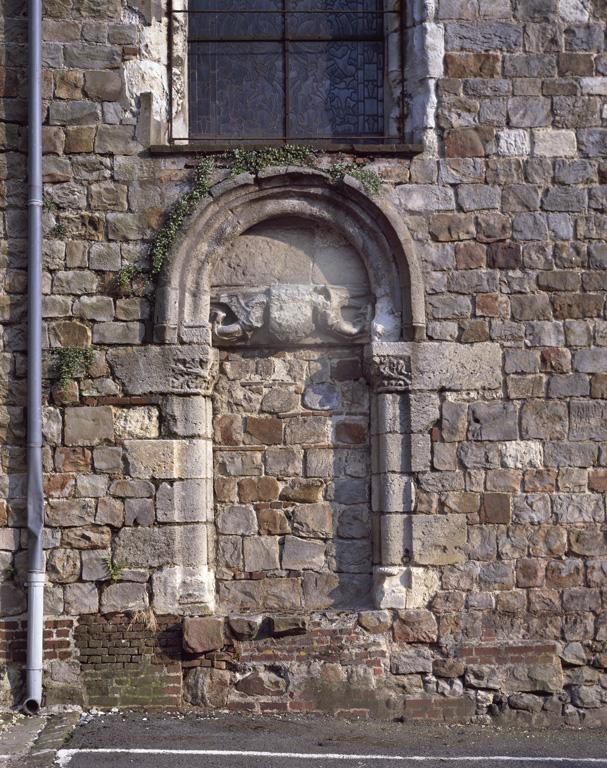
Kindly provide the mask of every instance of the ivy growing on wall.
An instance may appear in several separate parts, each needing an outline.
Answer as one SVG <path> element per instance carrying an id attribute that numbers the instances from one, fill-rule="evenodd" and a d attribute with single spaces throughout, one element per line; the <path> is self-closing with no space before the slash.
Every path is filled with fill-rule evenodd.
<path id="1" fill-rule="evenodd" d="M 89 348 L 80 348 L 67 347 L 55 349 L 54 351 L 57 367 L 57 378 L 60 389 L 64 392 L 68 391 L 69 384 L 78 376 L 84 375 L 93 361 L 93 351 Z"/>
<path id="2" fill-rule="evenodd" d="M 377 174 L 373 171 L 352 163 L 335 163 L 329 169 L 329 175 L 334 183 L 341 183 L 346 176 L 350 176 L 359 181 L 368 194 L 375 195 L 379 193 L 381 189 L 381 180 Z"/>
<path id="3" fill-rule="evenodd" d="M 150 251 L 150 267 L 147 271 L 154 279 L 159 275 L 186 218 L 194 209 L 200 200 L 209 194 L 212 176 L 216 166 L 212 158 L 203 155 L 196 167 L 192 188 L 180 198 L 169 213 L 165 223 L 155 236 Z M 257 174 L 264 169 L 270 167 L 295 166 L 314 167 L 316 159 L 316 150 L 306 146 L 285 145 L 284 147 L 253 149 L 236 148 L 229 151 L 222 156 L 223 163 L 229 168 L 231 178 L 243 173 Z M 342 183 L 346 176 L 350 176 L 358 180 L 368 194 L 378 194 L 381 188 L 381 180 L 375 172 L 354 163 L 338 162 L 331 165 L 327 170 L 332 181 L 336 184 Z M 135 277 L 145 271 L 137 265 L 126 265 L 118 274 L 119 287 L 123 290 L 128 289 Z"/>
<path id="4" fill-rule="evenodd" d="M 268 167 L 295 166 L 310 166 L 314 164 L 315 154 L 312 148 L 304 146 L 287 145 L 283 147 L 256 149 L 249 149 L 236 148 L 226 152 L 225 159 L 231 170 L 229 174 L 233 177 L 245 172 L 256 174 Z"/>

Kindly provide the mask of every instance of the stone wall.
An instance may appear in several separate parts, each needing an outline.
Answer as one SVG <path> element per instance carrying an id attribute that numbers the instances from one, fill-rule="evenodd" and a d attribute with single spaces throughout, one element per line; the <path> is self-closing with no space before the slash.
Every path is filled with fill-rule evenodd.
<path id="1" fill-rule="evenodd" d="M 607 65 L 604 0 L 444 0 L 412 2 L 407 32 L 427 57 L 409 74 L 410 123 L 422 131 L 426 150 L 415 156 L 364 157 L 385 183 L 380 196 L 367 199 L 354 181 L 317 188 L 300 173 L 228 181 L 219 161 L 213 200 L 248 189 L 252 199 L 289 182 L 291 216 L 353 200 L 365 225 L 352 228 L 351 248 L 316 224 L 281 241 L 275 220 L 241 236 L 239 246 L 222 252 L 226 278 L 198 290 L 194 274 L 213 238 L 184 233 L 183 282 L 195 316 L 185 336 L 157 345 L 159 304 L 182 299 L 138 276 L 125 288 L 117 278 L 122 266 L 147 264 L 149 244 L 173 203 L 189 188 L 196 156 L 187 152 L 157 155 L 148 150 L 166 116 L 165 23 L 158 4 L 100 0 L 48 0 L 44 18 L 45 182 L 44 241 L 46 550 L 46 700 L 104 705 L 181 705 L 269 711 L 305 711 L 406 718 L 604 725 L 607 718 L 607 319 L 605 313 L 607 254 Z M 19 699 L 23 653 L 26 561 L 25 498 L 25 76 L 26 11 L 20 0 L 3 4 L 4 61 L 0 79 L 2 106 L 0 432 L 0 698 L 5 705 Z M 265 325 L 231 314 L 241 241 L 251 236 L 273 240 L 254 273 L 284 257 L 284 270 L 249 285 L 272 314 L 302 284 L 317 297 L 308 335 L 282 342 Z M 387 209 L 410 234 L 422 277 L 401 284 L 375 251 L 382 239 L 368 234 Z M 92 348 L 93 362 L 63 389 L 57 385 L 56 347 Z M 369 369 L 383 358 L 396 359 L 402 390 L 381 391 Z M 418 292 L 424 296 L 426 323 L 404 339 L 396 331 Z M 369 279 L 351 283 L 322 270 L 359 256 Z M 343 337 L 358 317 L 352 308 L 363 287 L 369 311 L 357 337 Z M 320 271 L 297 272 L 310 254 L 332 254 Z"/>

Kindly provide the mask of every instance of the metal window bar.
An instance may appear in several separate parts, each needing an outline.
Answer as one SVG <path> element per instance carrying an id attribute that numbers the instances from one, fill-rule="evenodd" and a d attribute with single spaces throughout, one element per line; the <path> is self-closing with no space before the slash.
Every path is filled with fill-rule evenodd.
<path id="1" fill-rule="evenodd" d="M 292 113 L 289 63 L 290 43 L 344 43 L 369 42 L 384 43 L 383 57 L 380 75 L 384 78 L 383 89 L 387 87 L 386 78 L 387 60 L 385 23 L 381 25 L 381 33 L 373 34 L 369 33 L 348 35 L 304 35 L 290 28 L 289 21 L 294 15 L 316 17 L 348 14 L 343 11 L 312 9 L 298 9 L 289 6 L 294 0 L 282 0 L 282 8 L 273 10 L 240 9 L 234 10 L 216 8 L 200 10 L 174 7 L 173 0 L 169 0 L 169 21 L 168 28 L 169 40 L 169 143 L 174 145 L 183 144 L 196 144 L 202 150 L 218 151 L 224 148 L 242 145 L 282 145 L 295 142 L 330 148 L 355 149 L 357 144 L 370 149 L 406 147 L 402 127 L 404 123 L 404 54 L 401 50 L 401 86 L 398 98 L 401 116 L 398 131 L 386 133 L 385 126 L 387 104 L 383 94 L 382 99 L 384 130 L 362 134 L 356 133 L 292 133 L 289 126 Z M 188 121 L 187 135 L 177 136 L 174 130 L 174 79 L 175 71 L 173 18 L 182 15 L 188 17 L 211 14 L 225 16 L 229 15 L 282 16 L 282 33 L 278 35 L 235 35 L 230 37 L 220 36 L 190 35 L 188 23 L 187 44 L 188 57 L 193 43 L 227 46 L 233 43 L 280 43 L 282 47 L 282 62 L 283 108 L 282 135 L 242 134 L 235 136 L 218 133 L 191 131 Z M 398 16 L 401 35 L 404 29 L 403 6 L 402 2 L 392 9 L 358 10 L 351 13 L 357 17 L 370 17 L 381 18 Z M 189 90 L 191 80 L 182 85 Z M 187 98 L 192 100 L 194 93 L 188 93 Z"/>

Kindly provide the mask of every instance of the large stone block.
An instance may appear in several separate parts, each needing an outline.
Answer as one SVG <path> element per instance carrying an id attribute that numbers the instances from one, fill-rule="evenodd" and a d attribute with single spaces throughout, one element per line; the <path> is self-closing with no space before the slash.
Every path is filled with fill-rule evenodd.
<path id="1" fill-rule="evenodd" d="M 162 483 L 158 490 L 156 498 L 156 515 L 158 522 L 164 523 L 195 522 L 205 522 L 212 519 L 213 513 L 213 494 L 212 481 L 208 479 L 178 481 L 172 484 Z"/>
<path id="2" fill-rule="evenodd" d="M 453 51 L 460 51 L 485 52 L 489 50 L 516 50 L 522 46 L 523 39 L 522 28 L 518 25 L 510 23 L 495 21 L 450 23 L 449 24 L 447 28 L 446 43 L 446 49 Z"/>
<path id="3" fill-rule="evenodd" d="M 49 499 L 45 512 L 45 518 L 47 525 L 61 527 L 81 526 L 94 523 L 95 517 L 95 505 L 93 501 L 89 499 Z"/>
<path id="4" fill-rule="evenodd" d="M 111 531 L 107 526 L 91 525 L 81 527 L 67 528 L 62 531 L 61 538 L 62 546 L 67 548 L 84 549 L 106 549 L 111 544 Z"/>
<path id="5" fill-rule="evenodd" d="M 605 501 L 602 494 L 575 493 L 559 493 L 554 496 L 554 511 L 557 521 L 562 524 L 579 524 L 591 522 L 603 522 L 605 519 Z"/>
<path id="6" fill-rule="evenodd" d="M 186 618 L 183 623 L 183 647 L 187 652 L 199 654 L 214 650 L 218 650 L 222 648 L 225 642 L 224 635 L 224 622 L 223 618 L 207 617 L 202 618 Z"/>
<path id="7" fill-rule="evenodd" d="M 280 567 L 279 545 L 277 536 L 256 536 L 252 537 L 246 537 L 243 542 L 244 562 L 245 571 L 252 572 L 275 570 Z"/>
<path id="8" fill-rule="evenodd" d="M 158 412 L 157 408 L 150 406 L 127 408 L 117 408 L 113 409 L 114 417 L 114 426 L 116 437 L 120 439 L 137 439 L 154 438 L 158 436 L 159 432 L 159 425 Z"/>
<path id="9" fill-rule="evenodd" d="M 411 556 L 412 548 L 412 515 L 394 514 L 389 515 L 383 514 L 380 519 L 381 543 L 381 557 L 383 565 L 399 566 L 408 562 Z"/>
<path id="10" fill-rule="evenodd" d="M 212 404 L 211 399 L 203 396 L 196 396 L 180 397 L 170 396 L 165 403 L 164 414 L 167 432 L 182 437 L 197 437 L 212 438 Z"/>
<path id="11" fill-rule="evenodd" d="M 306 538 L 330 538 L 333 534 L 333 511 L 331 506 L 327 501 L 314 504 L 302 504 L 295 507 L 293 511 L 292 522 L 293 532 L 297 535 Z"/>
<path id="12" fill-rule="evenodd" d="M 184 680 L 184 699 L 193 706 L 202 706 L 220 709 L 227 707 L 231 675 L 229 671 L 216 669 L 199 667 L 189 670 Z"/>
<path id="13" fill-rule="evenodd" d="M 201 345 L 189 345 L 185 346 L 151 346 L 111 350 L 108 354 L 108 361 L 112 367 L 117 380 L 121 383 L 126 393 L 133 394 L 165 393 L 170 394 L 204 394 L 210 390 L 215 376 L 213 354 L 210 347 Z"/>
<path id="14" fill-rule="evenodd" d="M 595 400 L 593 401 L 572 401 L 571 406 L 571 415 L 570 438 L 574 440 L 593 440 L 602 441 L 607 440 L 607 401 L 601 400 Z"/>
<path id="15" fill-rule="evenodd" d="M 524 404 L 522 410 L 522 436 L 526 438 L 541 438 L 545 440 L 556 440 L 566 438 L 568 430 L 568 416 L 566 403 L 558 402 L 547 402 L 540 400 L 531 400 Z"/>
<path id="16" fill-rule="evenodd" d="M 255 611 L 261 609 L 283 611 L 296 611 L 302 609 L 302 595 L 300 578 L 283 578 L 277 579 L 270 578 L 259 580 L 242 580 L 219 583 L 219 598 L 221 609 L 229 613 L 235 611 Z"/>
<path id="17" fill-rule="evenodd" d="M 128 440 L 124 442 L 126 462 L 129 474 L 136 478 L 181 479 L 207 479 L 211 477 L 212 471 L 212 443 L 206 440 Z"/>
<path id="18" fill-rule="evenodd" d="M 412 567 L 382 566 L 374 568 L 373 581 L 374 602 L 377 608 L 405 609 L 426 608 L 439 588 L 440 582 L 437 572 L 427 567 Z"/>
<path id="19" fill-rule="evenodd" d="M 23 613 L 26 609 L 27 602 L 26 599 L 26 592 L 22 587 L 18 586 L 13 582 L 4 582 L 0 584 L 0 616 L 14 616 Z"/>
<path id="20" fill-rule="evenodd" d="M 469 435 L 471 439 L 486 441 L 516 440 L 518 436 L 518 410 L 516 405 L 508 403 L 473 403 L 470 407 L 470 420 Z"/>
<path id="21" fill-rule="evenodd" d="M 411 477 L 403 474 L 373 474 L 372 479 L 372 507 L 374 512 L 409 512 L 413 510 L 415 502 L 415 485 Z"/>
<path id="22" fill-rule="evenodd" d="M 196 615 L 212 613 L 214 609 L 215 599 L 215 582 L 214 573 L 204 565 L 190 566 L 178 566 L 165 567 L 155 571 L 152 578 L 153 606 L 155 612 L 160 615 L 171 615 L 176 613 L 180 615 Z"/>
<path id="23" fill-rule="evenodd" d="M 421 565 L 448 565 L 464 562 L 467 539 L 467 516 L 462 514 L 436 515 L 423 515 L 419 514 L 411 516 L 411 536 L 412 558 L 415 563 Z"/>
<path id="24" fill-rule="evenodd" d="M 324 542 L 317 541 L 299 538 L 295 536 L 286 536 L 285 538 L 282 556 L 282 567 L 286 570 L 302 570 L 307 569 L 318 570 L 322 570 L 326 563 L 325 558 L 325 546 Z"/>
<path id="25" fill-rule="evenodd" d="M 429 648 L 417 647 L 413 647 L 394 652 L 391 656 L 390 663 L 390 671 L 395 675 L 424 674 L 430 674 L 432 671 L 432 653 Z"/>
<path id="26" fill-rule="evenodd" d="M 114 434 L 112 408 L 105 406 L 94 407 L 83 406 L 65 409 L 65 445 L 97 445 L 105 441 L 112 441 Z"/>
<path id="27" fill-rule="evenodd" d="M 47 573 L 50 580 L 56 583 L 68 583 L 77 581 L 80 575 L 80 553 L 76 550 L 60 548 L 56 548 L 50 552 L 47 562 Z"/>
<path id="28" fill-rule="evenodd" d="M 358 610 L 372 606 L 372 582 L 369 574 L 359 574 L 349 573 L 345 575 L 336 573 L 324 572 L 304 571 L 303 586 L 304 603 L 307 610 L 325 610 L 329 609 Z"/>
<path id="29" fill-rule="evenodd" d="M 104 589 L 101 599 L 101 613 L 128 612 L 144 610 L 148 607 L 148 596 L 146 584 L 131 582 L 120 582 L 122 583 L 111 584 Z"/>
<path id="30" fill-rule="evenodd" d="M 156 567 L 168 565 L 199 566 L 207 563 L 207 532 L 204 524 L 193 524 L 190 525 L 132 528 L 124 528 L 117 534 L 115 542 L 114 560 L 129 567 Z"/>
<path id="31" fill-rule="evenodd" d="M 252 535 L 258 533 L 258 524 L 256 515 L 252 507 L 241 505 L 221 508 L 217 516 L 217 529 L 221 534 L 230 535 Z"/>
<path id="32" fill-rule="evenodd" d="M 408 343 L 381 342 L 372 344 L 372 354 L 374 358 L 409 357 L 411 364 L 411 390 L 467 390 L 481 388 L 496 389 L 502 386 L 501 363 L 502 354 L 499 344 L 487 342 L 465 345 L 446 342 L 434 342 Z"/>
<path id="33" fill-rule="evenodd" d="M 84 614 L 88 614 L 97 613 L 99 609 L 99 595 L 97 587 L 94 583 L 89 582 L 85 583 L 69 584 L 64 588 L 64 610 L 66 614 L 76 616 Z"/>

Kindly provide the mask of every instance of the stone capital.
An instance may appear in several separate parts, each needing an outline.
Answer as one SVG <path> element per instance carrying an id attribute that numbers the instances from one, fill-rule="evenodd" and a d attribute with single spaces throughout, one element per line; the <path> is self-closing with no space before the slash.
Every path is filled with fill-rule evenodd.
<path id="1" fill-rule="evenodd" d="M 371 360 L 370 371 L 370 377 L 376 393 L 399 393 L 409 391 L 412 379 L 411 357 L 406 354 L 374 355 Z"/>

